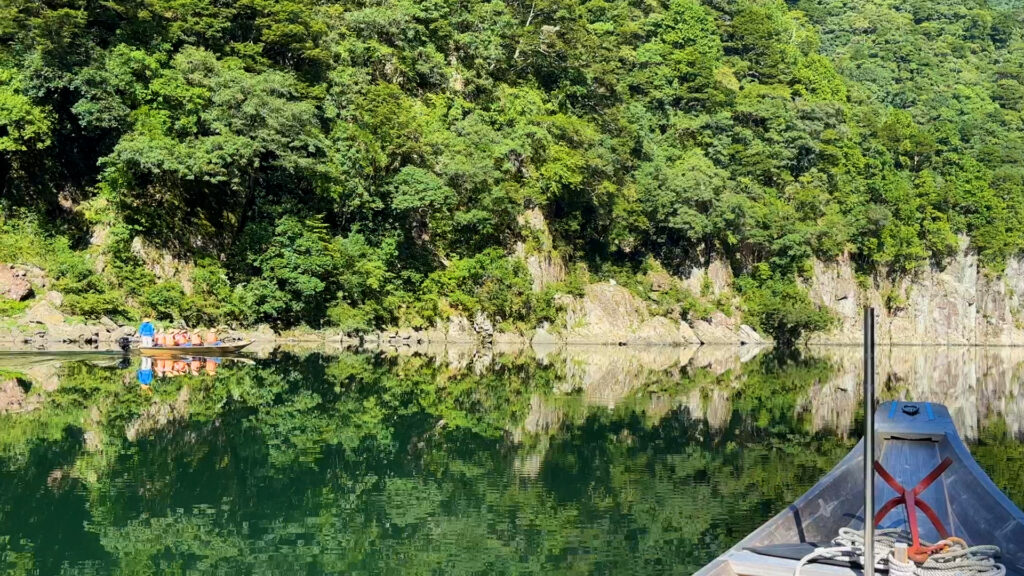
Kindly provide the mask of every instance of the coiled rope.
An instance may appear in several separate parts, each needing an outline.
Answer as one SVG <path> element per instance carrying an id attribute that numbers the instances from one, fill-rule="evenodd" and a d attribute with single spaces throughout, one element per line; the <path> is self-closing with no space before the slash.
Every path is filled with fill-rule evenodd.
<path id="1" fill-rule="evenodd" d="M 890 576 L 1005 576 L 1006 568 L 994 560 L 1000 553 L 999 547 L 990 545 L 969 546 L 957 537 L 941 541 L 949 546 L 942 552 L 934 554 L 924 563 L 919 565 L 909 560 L 902 562 L 896 560 L 892 553 L 898 543 L 911 544 L 911 536 L 908 532 L 897 529 L 876 530 L 874 544 L 876 569 L 888 569 Z M 832 541 L 833 546 L 819 548 L 801 559 L 793 576 L 799 576 L 803 566 L 817 558 L 843 559 L 863 564 L 864 542 L 864 532 L 848 528 L 841 528 L 838 537 Z M 932 546 L 922 542 L 923 546 Z"/>

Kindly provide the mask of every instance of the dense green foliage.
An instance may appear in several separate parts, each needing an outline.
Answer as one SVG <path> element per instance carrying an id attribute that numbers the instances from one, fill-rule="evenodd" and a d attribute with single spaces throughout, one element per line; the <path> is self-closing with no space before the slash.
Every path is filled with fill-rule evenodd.
<path id="1" fill-rule="evenodd" d="M 0 5 L 0 174 L 4 208 L 12 219 L 38 214 L 39 232 L 84 249 L 92 227 L 107 227 L 116 240 L 104 246 L 107 267 L 90 266 L 68 277 L 76 295 L 67 305 L 82 315 L 147 311 L 166 317 L 338 325 L 356 331 L 384 323 L 423 325 L 452 309 L 530 324 L 551 313 L 543 298 L 529 294 L 526 270 L 505 258 L 514 242 L 528 236 L 517 217 L 535 206 L 544 214 L 559 253 L 601 277 L 610 269 L 637 269 L 652 256 L 670 271 L 724 253 L 745 283 L 740 291 L 761 327 L 784 338 L 827 323 L 796 287 L 812 256 L 830 259 L 848 251 L 862 272 L 902 275 L 950 257 L 965 234 L 990 270 L 998 272 L 1007 257 L 1024 247 L 1024 65 L 1020 9 L 978 0 L 911 1 L 773 0 L 571 0 L 365 3 L 353 0 L 1 0 Z M 130 248 L 135 235 L 205 266 L 207 293 L 148 292 L 155 280 L 139 273 Z"/>

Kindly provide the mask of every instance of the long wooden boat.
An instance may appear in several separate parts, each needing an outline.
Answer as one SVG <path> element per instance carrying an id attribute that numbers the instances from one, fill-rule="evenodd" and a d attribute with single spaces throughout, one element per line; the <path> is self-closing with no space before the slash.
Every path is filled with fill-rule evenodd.
<path id="1" fill-rule="evenodd" d="M 139 347 L 138 349 L 141 354 L 146 356 L 161 357 L 194 356 L 199 356 L 214 357 L 226 354 L 236 353 L 253 343 L 252 339 L 247 341 L 228 343 L 218 345 L 200 346 L 165 346 Z"/>
<path id="2" fill-rule="evenodd" d="M 912 488 L 937 467 L 948 466 L 918 497 L 929 505 L 950 534 L 965 539 L 969 545 L 993 544 L 1002 548 L 1000 561 L 1010 575 L 1024 576 L 1024 513 L 1001 492 L 973 459 L 958 433 L 946 407 L 932 403 L 888 402 L 878 408 L 876 418 L 875 460 L 903 487 Z M 700 571 L 694 576 L 792 576 L 800 558 L 820 545 L 827 547 L 842 527 L 863 530 L 863 446 L 859 444 L 844 459 L 803 496 Z M 860 566 L 815 563 L 804 566 L 801 571 L 802 576 L 851 576 L 863 574 Z M 910 529 L 906 506 L 898 506 L 886 515 L 880 527 Z M 898 493 L 877 473 L 874 478 L 876 511 Z M 918 510 L 918 523 L 922 540 L 933 542 L 940 540 L 938 529 Z"/>

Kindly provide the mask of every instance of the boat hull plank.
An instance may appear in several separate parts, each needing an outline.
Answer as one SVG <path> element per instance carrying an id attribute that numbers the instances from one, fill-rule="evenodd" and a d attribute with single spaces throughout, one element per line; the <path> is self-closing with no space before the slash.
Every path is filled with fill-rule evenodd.
<path id="1" fill-rule="evenodd" d="M 942 457 L 953 457 L 954 463 L 945 474 L 954 518 L 953 534 L 965 537 L 969 544 L 997 544 L 1001 547 L 1002 559 L 1010 574 L 1024 575 L 1024 517 L 1012 502 L 992 482 L 972 457 L 964 444 L 958 442 L 945 444 L 940 449 Z"/>

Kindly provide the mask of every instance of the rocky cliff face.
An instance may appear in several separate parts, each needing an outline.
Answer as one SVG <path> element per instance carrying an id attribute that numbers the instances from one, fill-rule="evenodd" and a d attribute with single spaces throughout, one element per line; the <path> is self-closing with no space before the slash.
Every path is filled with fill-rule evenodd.
<path id="1" fill-rule="evenodd" d="M 881 276 L 872 280 L 858 280 L 849 256 L 830 263 L 814 261 L 812 274 L 806 285 L 812 301 L 830 308 L 839 321 L 831 332 L 811 335 L 810 343 L 857 344 L 862 340 L 862 308 L 867 305 L 874 306 L 878 314 L 877 340 L 882 344 L 1024 345 L 1024 258 L 1010 259 L 1003 274 L 995 275 L 980 267 L 977 257 L 964 238 L 960 252 L 941 269 L 927 268 L 910 277 L 893 282 Z M 562 302 L 567 315 L 567 329 L 562 336 L 566 342 L 580 344 L 680 344 L 703 343 L 728 344 L 757 343 L 763 341 L 756 332 L 744 324 L 740 314 L 728 316 L 717 311 L 709 318 L 688 323 L 649 316 L 643 302 L 628 290 L 608 283 L 590 285 L 580 298 L 565 297 Z M 733 275 L 724 262 L 714 259 L 707 267 L 693 269 L 686 278 L 677 279 L 667 275 L 658 282 L 678 282 L 695 295 L 709 290 L 714 297 L 730 289 Z"/>
<path id="2" fill-rule="evenodd" d="M 740 322 L 738 318 L 718 312 L 690 324 L 680 320 L 651 314 L 648 305 L 631 291 L 612 282 L 599 282 L 588 285 L 581 296 L 561 295 L 558 301 L 565 314 L 565 328 L 554 333 L 541 326 L 533 336 L 533 343 L 545 345 L 562 343 L 575 344 L 641 345 L 756 344 L 766 342 L 756 331 Z M 534 290 L 539 291 L 552 284 L 563 282 L 567 276 L 566 266 L 553 247 L 551 235 L 542 212 L 534 208 L 525 212 L 519 218 L 519 223 L 532 239 L 530 246 L 523 242 L 517 243 L 514 252 L 524 263 L 530 273 Z M 708 267 L 694 267 L 685 278 L 674 278 L 662 270 L 648 274 L 648 280 L 656 292 L 665 292 L 677 285 L 697 295 L 706 290 L 716 297 L 730 289 L 733 278 L 730 267 L 723 261 L 713 258 Z"/>
<path id="3" fill-rule="evenodd" d="M 697 320 L 691 325 L 684 321 L 651 315 L 646 304 L 630 291 L 612 283 L 604 282 L 587 286 L 582 297 L 563 296 L 560 302 L 566 313 L 566 328 L 563 337 L 565 342 L 571 344 L 669 345 L 714 344 L 762 344 L 765 340 L 748 326 L 741 324 L 737 318 L 717 312 L 705 320 Z"/>
<path id="4" fill-rule="evenodd" d="M 567 329 L 565 338 L 568 343 L 579 344 L 654 343 L 682 345 L 699 342 L 693 332 L 685 323 L 662 318 L 650 318 L 642 302 L 638 301 L 632 293 L 620 286 L 607 283 L 588 285 L 582 298 L 563 297 L 562 304 L 565 308 Z"/>
<path id="5" fill-rule="evenodd" d="M 839 319 L 839 324 L 832 332 L 812 336 L 812 342 L 829 343 L 857 343 L 861 341 L 862 307 L 871 304 L 878 311 L 877 340 L 882 344 L 1024 345 L 1024 317 L 1021 312 L 1024 295 L 1024 259 L 1017 258 L 1010 261 L 1004 273 L 998 276 L 991 275 L 979 267 L 977 256 L 964 245 L 964 249 L 943 269 L 928 269 L 894 284 L 876 281 L 869 287 L 859 286 L 848 257 L 833 263 L 815 262 L 813 275 L 807 286 L 812 300 L 831 309 Z"/>
<path id="6" fill-rule="evenodd" d="M 1002 275 L 993 275 L 980 267 L 977 256 L 964 236 L 959 253 L 941 269 L 929 268 L 894 283 L 881 276 L 868 282 L 859 282 L 848 256 L 833 262 L 813 262 L 813 274 L 805 284 L 813 301 L 830 308 L 840 322 L 830 333 L 811 335 L 811 343 L 850 344 L 862 342 L 862 307 L 872 304 L 878 313 L 878 344 L 1024 345 L 1024 258 L 1011 259 Z M 590 285 L 581 298 L 564 297 L 562 303 L 567 315 L 567 331 L 557 335 L 539 332 L 540 339 L 557 338 L 575 344 L 671 344 L 712 343 L 733 344 L 761 342 L 761 337 L 742 322 L 741 314 L 726 315 L 718 312 L 705 319 L 682 323 L 648 315 L 644 303 L 628 290 L 606 283 Z M 547 225 L 540 211 L 530 211 L 519 222 L 537 238 L 533 251 L 517 245 L 517 254 L 527 264 L 536 290 L 564 279 L 567 269 L 553 249 Z M 648 280 L 655 291 L 677 285 L 695 294 L 713 297 L 728 296 L 734 280 L 730 266 L 722 259 L 712 257 L 707 265 L 694 267 L 677 278 L 663 271 L 648 274 Z"/>

